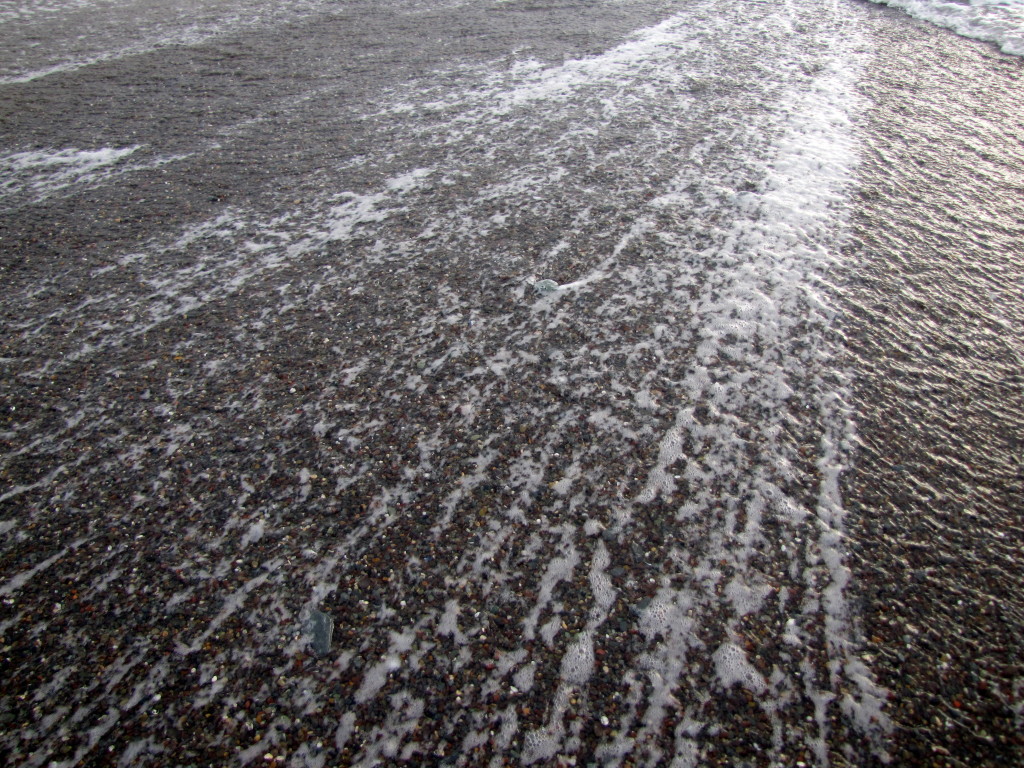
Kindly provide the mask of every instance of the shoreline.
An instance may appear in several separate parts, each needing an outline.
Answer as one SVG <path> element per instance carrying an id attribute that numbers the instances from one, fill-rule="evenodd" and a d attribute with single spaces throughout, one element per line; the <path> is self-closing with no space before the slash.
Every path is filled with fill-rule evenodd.
<path id="1" fill-rule="evenodd" d="M 872 107 L 859 118 L 864 149 L 851 243 L 844 254 L 853 264 L 843 294 L 847 341 L 854 369 L 860 448 L 852 471 L 844 482 L 854 541 L 853 567 L 864 599 L 864 627 L 879 682 L 891 690 L 895 764 L 919 766 L 1002 766 L 1024 762 L 1021 693 L 1024 688 L 1024 569 L 1015 553 L 1022 544 L 1019 512 L 1024 493 L 1020 439 L 1024 426 L 1020 295 L 1024 282 L 1022 207 L 1019 191 L 1024 154 L 1018 139 L 1024 128 L 1017 104 L 1024 93 L 1024 62 L 988 44 L 967 40 L 918 21 L 877 26 L 878 61 L 863 87 Z M 892 61 L 914 62 L 912 66 L 894 68 Z"/>
<path id="2" fill-rule="evenodd" d="M 937 424 L 956 448 L 955 416 L 987 436 L 986 413 L 1017 407 L 967 388 L 977 407 L 917 397 L 919 378 L 940 391 L 941 364 L 922 372 L 911 340 L 956 314 L 940 281 L 905 290 L 935 253 L 894 261 L 887 238 L 916 230 L 902 200 L 928 205 L 948 192 L 945 181 L 920 177 L 912 151 L 889 163 L 889 146 L 954 124 L 940 112 L 952 99 L 885 63 L 963 53 L 962 70 L 996 78 L 1020 71 L 944 32 L 824 0 L 775 7 L 706 1 L 675 8 L 659 2 L 417 9 L 369 4 L 110 61 L 20 85 L 1 84 L 15 170 L 1 217 L 7 285 L 0 342 L 0 574 L 0 759 L 32 765 L 176 764 L 542 766 L 877 766 L 885 760 L 887 716 L 897 723 L 895 762 L 949 759 L 913 734 L 940 710 L 927 697 L 974 686 L 956 709 L 975 719 L 935 735 L 946 752 L 984 747 L 969 731 L 996 702 L 1007 738 L 1004 701 L 956 664 L 961 634 L 973 613 L 938 610 L 928 601 L 969 585 L 915 560 L 940 555 L 942 567 L 977 566 L 946 539 L 934 553 L 913 531 L 925 511 L 907 490 L 943 480 L 916 443 Z M 988 305 L 970 308 L 971 335 L 944 340 L 965 361 L 973 344 L 996 362 L 981 381 L 990 383 L 1011 366 Z M 947 678 L 929 676 L 931 619 L 949 628 Z M 892 477 L 887 461 L 903 416 L 916 417 L 904 474 Z M 883 42 L 874 68 L 858 80 L 841 50 L 863 57 L 862 23 Z M 883 623 L 893 578 L 920 601 Z M 987 464 L 949 477 L 987 489 L 1004 477 Z M 851 406 L 865 413 L 858 464 L 849 466 Z M 864 129 L 866 162 L 851 176 L 851 131 Z M 957 531 L 978 547 L 992 544 L 978 518 Z M 965 441 L 968 466 L 997 444 Z M 994 551 L 998 565 L 1015 575 L 1010 542 Z M 836 214 L 859 177 L 852 221 Z M 933 268 L 969 287 L 972 269 Z M 904 125 L 901 110 L 922 107 L 936 114 Z M 1009 291 L 1015 274 L 1005 270 L 987 286 Z M 959 163 L 956 186 L 968 191 L 971 165 Z M 1001 509 L 1012 535 L 1012 481 Z M 921 314 L 928 288 L 943 316 Z M 985 90 L 970 109 L 985 124 Z M 836 246 L 843 227 L 854 231 L 845 253 Z M 876 681 L 896 695 L 882 710 Z M 857 115 L 862 90 L 878 105 Z"/>

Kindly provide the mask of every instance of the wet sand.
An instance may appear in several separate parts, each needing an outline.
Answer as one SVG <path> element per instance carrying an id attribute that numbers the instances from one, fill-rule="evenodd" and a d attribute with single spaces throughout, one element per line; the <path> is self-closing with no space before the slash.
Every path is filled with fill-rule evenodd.
<path id="1" fill-rule="evenodd" d="M 933 596 L 960 584 L 907 562 L 933 552 L 905 534 L 921 521 L 882 461 L 893 453 L 893 415 L 923 406 L 912 390 L 896 405 L 883 364 L 904 342 L 876 336 L 893 316 L 858 325 L 873 289 L 902 296 L 871 194 L 900 163 L 869 164 L 858 178 L 848 166 L 856 81 L 877 106 L 852 125 L 869 137 L 883 136 L 905 101 L 885 99 L 902 86 L 866 62 L 875 43 L 973 52 L 991 72 L 1020 75 L 1005 58 L 857 3 L 830 18 L 832 3 L 812 2 L 789 11 L 705 3 L 681 9 L 659 3 L 492 7 L 370 3 L 322 10 L 2 86 L 6 206 L 0 215 L 4 275 L 0 487 L 0 758 L 23 765 L 825 765 L 1012 764 L 1019 641 L 1012 637 L 1013 589 L 972 646 L 953 622 L 993 603 L 977 599 L 955 615 Z M 981 488 L 1002 488 L 1003 532 L 1012 536 L 1015 484 L 998 471 Z M 976 542 L 1015 582 L 1013 558 L 978 525 Z M 987 650 L 1002 678 L 972 676 L 964 648 Z M 938 655 L 950 677 L 929 675 L 931 628 L 950 618 Z M 328 650 L 316 652 L 311 612 L 334 620 Z M 940 693 L 959 686 L 966 694 L 947 728 Z M 944 555 L 958 572 L 972 562 L 952 544 Z M 914 478 L 943 475 L 926 456 Z M 994 713 L 983 740 L 971 726 Z M 1019 400 L 993 401 L 1019 417 Z M 980 456 L 998 443 L 972 441 Z"/>

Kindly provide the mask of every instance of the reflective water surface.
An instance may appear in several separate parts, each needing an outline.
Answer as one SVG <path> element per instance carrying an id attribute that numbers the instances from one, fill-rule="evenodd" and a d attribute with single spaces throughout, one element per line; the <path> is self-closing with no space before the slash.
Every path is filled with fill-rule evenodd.
<path id="1" fill-rule="evenodd" d="M 861 446 L 845 490 L 857 546 L 856 569 L 866 592 L 868 630 L 880 663 L 875 667 L 895 696 L 891 714 L 897 724 L 898 758 L 907 764 L 1012 765 L 1024 758 L 1021 735 L 1024 724 L 1024 322 L 1024 113 L 1020 108 L 1024 71 L 1021 61 L 922 25 L 901 24 L 876 30 L 881 49 L 864 89 L 873 106 L 864 116 L 864 151 L 853 239 L 846 252 L 851 265 L 843 291 L 847 345 L 857 372 L 857 428 Z"/>

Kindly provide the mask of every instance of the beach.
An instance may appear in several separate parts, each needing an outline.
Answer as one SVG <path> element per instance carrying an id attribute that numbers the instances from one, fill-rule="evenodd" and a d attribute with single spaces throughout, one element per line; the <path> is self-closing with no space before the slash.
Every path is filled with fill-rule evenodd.
<path id="1" fill-rule="evenodd" d="M 1024 715 L 1024 473 L 1024 171 L 1023 60 L 1012 53 L 1014 16 L 972 19 L 919 17 L 872 2 L 356 2 L 148 4 L 119 0 L 32 4 L 0 18 L 0 271 L 0 759 L 12 765 L 545 766 L 1005 766 L 1022 762 Z"/>

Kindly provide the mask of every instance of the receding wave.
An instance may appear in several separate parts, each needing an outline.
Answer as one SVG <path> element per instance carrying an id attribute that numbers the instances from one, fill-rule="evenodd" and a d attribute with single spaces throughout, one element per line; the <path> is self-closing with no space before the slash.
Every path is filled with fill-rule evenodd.
<path id="1" fill-rule="evenodd" d="M 950 29 L 963 36 L 997 44 L 1006 53 L 1024 57 L 1024 4 L 1018 0 L 971 0 L 967 2 L 943 2 L 939 0 L 872 0 L 876 2 L 901 9 L 913 16 Z"/>

